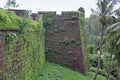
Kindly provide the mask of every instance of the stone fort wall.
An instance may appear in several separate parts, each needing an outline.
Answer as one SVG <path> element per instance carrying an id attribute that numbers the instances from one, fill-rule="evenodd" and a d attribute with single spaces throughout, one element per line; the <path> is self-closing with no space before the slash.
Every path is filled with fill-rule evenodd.
<path id="1" fill-rule="evenodd" d="M 78 11 L 63 11 L 61 15 L 57 15 L 55 11 L 40 11 L 37 13 L 33 13 L 29 16 L 31 16 L 33 20 L 37 20 L 39 19 L 39 15 L 43 15 L 44 17 L 44 14 L 48 13 L 52 14 L 52 17 L 47 16 L 49 17 L 47 18 L 51 18 L 55 20 L 53 22 L 52 24 L 45 27 L 45 40 L 46 54 L 46 58 L 48 61 L 56 63 L 61 65 L 64 66 L 68 67 L 72 69 L 80 72 L 84 74 L 85 74 L 84 61 L 82 50 L 82 45 L 80 33 L 80 16 Z M 22 17 L 26 14 L 26 10 L 11 10 L 14 11 L 18 16 L 22 16 Z"/>

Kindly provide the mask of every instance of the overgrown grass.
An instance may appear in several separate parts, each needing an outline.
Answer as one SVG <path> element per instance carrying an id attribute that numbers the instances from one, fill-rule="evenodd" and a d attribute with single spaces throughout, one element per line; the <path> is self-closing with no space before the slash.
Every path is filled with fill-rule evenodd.
<path id="1" fill-rule="evenodd" d="M 43 68 L 40 72 L 38 80 L 92 80 L 94 75 L 94 73 L 92 72 L 87 73 L 87 76 L 85 76 L 79 73 L 80 72 L 73 71 L 69 69 L 58 65 L 53 63 L 46 62 L 46 63 Z M 106 80 L 105 77 L 99 75 L 97 79 L 98 80 Z"/>

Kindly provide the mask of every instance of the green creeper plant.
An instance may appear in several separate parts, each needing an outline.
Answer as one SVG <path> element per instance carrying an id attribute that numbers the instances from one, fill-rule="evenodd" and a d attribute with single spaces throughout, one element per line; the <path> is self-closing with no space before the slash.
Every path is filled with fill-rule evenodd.
<path id="1" fill-rule="evenodd" d="M 3 79 L 8 80 L 37 80 L 38 74 L 40 70 L 44 64 L 45 60 L 45 54 L 44 37 L 44 33 L 45 31 L 42 25 L 42 22 L 41 17 L 39 21 L 33 21 L 32 19 L 28 18 L 20 18 L 16 17 L 14 18 L 12 17 L 17 15 L 13 14 L 13 16 L 9 17 L 11 21 L 13 21 L 12 25 L 13 24 L 17 24 L 16 28 L 15 26 L 11 28 L 11 26 L 7 26 L 5 25 L 1 27 L 0 25 L 0 29 L 3 29 L 7 31 L 1 33 L 5 34 L 5 41 L 6 45 L 5 48 L 5 52 L 4 57 L 2 57 L 3 62 L 5 66 L 4 69 L 6 70 L 0 70 L 3 74 Z M 4 11 L 5 15 L 9 16 L 10 14 L 9 15 L 6 13 L 10 11 Z M 3 23 L 5 22 L 0 22 Z M 17 21 L 14 21 L 15 20 Z M 17 30 L 14 30 L 15 29 Z"/>

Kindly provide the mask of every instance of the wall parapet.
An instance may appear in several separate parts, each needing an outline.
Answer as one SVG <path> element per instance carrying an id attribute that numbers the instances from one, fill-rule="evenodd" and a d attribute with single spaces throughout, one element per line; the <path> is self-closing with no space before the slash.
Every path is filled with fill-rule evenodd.
<path id="1" fill-rule="evenodd" d="M 54 16 L 55 19 L 57 15 L 58 16 L 62 16 L 60 18 L 66 19 L 70 19 L 68 20 L 73 19 L 79 19 L 79 12 L 77 11 L 62 11 L 62 14 L 58 14 L 60 15 L 56 14 L 56 11 L 38 11 L 38 13 L 31 13 L 30 15 L 33 20 L 38 20 L 39 19 L 39 15 L 46 14 L 50 14 Z M 10 9 L 10 10 L 15 12 L 18 16 L 24 17 L 27 12 L 27 10 L 22 10 Z M 29 15 L 29 14 L 28 13 L 28 15 Z M 57 18 L 58 18 L 58 17 L 57 16 Z"/>

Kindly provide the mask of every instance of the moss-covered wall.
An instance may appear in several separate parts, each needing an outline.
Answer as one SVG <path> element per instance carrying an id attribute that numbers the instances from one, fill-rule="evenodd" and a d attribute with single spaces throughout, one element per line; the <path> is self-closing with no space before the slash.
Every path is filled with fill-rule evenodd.
<path id="1" fill-rule="evenodd" d="M 50 25 L 54 22 L 54 17 L 56 16 L 56 12 L 38 12 L 39 15 L 43 15 L 42 18 L 44 28 L 45 27 L 49 26 Z"/>
<path id="2" fill-rule="evenodd" d="M 87 49 L 86 45 L 87 47 L 87 41 L 88 43 L 87 39 L 87 35 L 85 29 L 85 14 L 83 9 L 82 12 L 79 12 L 80 20 L 80 33 L 82 44 L 82 48 L 84 59 L 84 65 L 86 70 L 88 70 L 89 66 L 89 58 Z"/>
<path id="3" fill-rule="evenodd" d="M 54 21 L 52 25 L 45 27 L 46 32 L 45 33 L 45 37 L 46 55 L 47 60 L 51 62 L 54 62 L 63 66 L 69 67 L 70 68 L 74 70 L 76 70 L 84 74 L 85 74 L 84 61 L 82 50 L 82 45 L 80 31 L 80 25 L 79 16 L 79 12 L 75 11 L 76 12 L 62 12 L 62 15 L 61 16 L 57 16 L 57 14 L 54 18 L 53 16 L 54 20 Z"/>
<path id="4" fill-rule="evenodd" d="M 79 19 L 79 15 L 78 11 L 63 11 L 62 14 L 63 18 L 66 19 Z"/>
<path id="5" fill-rule="evenodd" d="M 0 13 L 3 13 L 1 14 L 0 15 L 0 80 L 37 80 L 38 74 L 43 65 L 45 61 L 45 56 L 44 52 L 45 48 L 44 43 L 44 31 L 45 31 L 42 25 L 42 21 L 41 20 L 37 21 L 34 21 L 29 18 L 21 18 L 17 17 L 14 13 L 9 11 L 3 10 L 1 10 Z M 7 24 L 15 24 L 18 26 L 11 26 Z M 12 16 L 16 16 L 13 20 L 13 17 Z M 8 12 L 9 14 L 7 14 Z M 8 15 L 12 15 L 10 16 Z M 3 17 L 4 16 L 6 17 Z M 14 22 L 11 22 L 12 21 Z"/>

